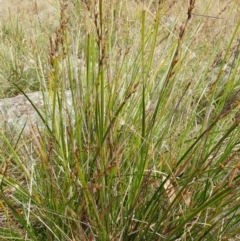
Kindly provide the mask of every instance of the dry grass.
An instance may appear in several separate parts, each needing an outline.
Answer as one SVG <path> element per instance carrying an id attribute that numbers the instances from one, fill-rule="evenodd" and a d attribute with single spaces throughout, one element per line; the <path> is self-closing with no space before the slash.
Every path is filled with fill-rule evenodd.
<path id="1" fill-rule="evenodd" d="M 39 59 L 45 60 L 45 64 L 47 59 L 46 55 L 49 35 L 51 35 L 58 23 L 59 17 L 59 7 L 56 1 L 6 1 L 4 0 L 0 2 L 1 15 L 0 18 L 1 33 L 0 50 L 1 48 L 0 61 L 1 68 L 0 75 L 0 86 L 1 84 L 0 98 L 13 96 L 18 94 L 10 82 L 11 81 L 18 84 L 28 92 L 34 91 L 40 89 L 40 84 L 37 79 L 38 74 L 36 70 L 38 67 Z"/>
<path id="2" fill-rule="evenodd" d="M 37 1 L 26 0 L 20 1 L 13 1 L 1 0 L 0 5 L 1 9 L 0 24 L 2 28 L 0 46 L 1 51 L 0 58 L 1 69 L 0 74 L 0 98 L 13 96 L 18 93 L 11 84 L 10 80 L 21 86 L 27 92 L 38 90 L 43 83 L 39 83 L 37 76 L 41 75 L 43 82 L 47 82 L 47 73 L 42 73 L 36 70 L 39 66 L 39 58 L 43 64 L 48 64 L 47 54 L 49 43 L 49 37 L 53 35 L 60 18 L 60 6 L 58 2 L 53 0 Z M 188 38 L 192 38 L 191 47 L 185 45 L 185 50 L 190 55 L 185 60 L 186 65 L 197 62 L 201 59 L 201 67 L 203 70 L 208 63 L 209 57 L 209 53 L 213 51 L 217 53 L 225 50 L 226 44 L 240 18 L 239 14 L 239 5 L 237 0 L 231 1 L 226 1 L 216 0 L 207 5 L 201 1 L 197 1 L 194 10 L 194 14 L 191 19 L 190 26 L 192 29 Z M 138 19 L 140 18 L 141 11 L 143 7 L 147 10 L 147 20 L 151 31 L 151 25 L 155 22 L 154 15 L 156 8 L 156 1 L 135 1 L 119 1 L 118 6 L 127 10 L 120 12 L 126 14 L 117 17 L 116 22 L 125 42 L 128 38 L 131 44 L 134 38 L 134 45 L 138 47 L 138 41 L 140 41 L 139 31 L 140 27 Z M 188 0 L 180 1 L 171 0 L 170 4 L 167 0 L 162 6 L 162 16 L 161 20 L 162 30 L 161 34 L 163 39 L 168 35 L 172 35 L 173 41 L 177 39 L 179 30 L 186 18 L 186 9 L 188 4 Z M 93 10 L 88 11 L 83 4 L 83 11 L 80 11 L 79 21 L 79 27 L 86 28 L 86 32 L 91 32 L 94 27 Z M 161 58 L 164 62 L 164 44 L 159 43 L 157 51 L 163 56 Z M 74 16 L 79 13 L 74 13 L 69 4 L 68 9 Z M 196 76 L 203 72 L 194 70 Z M 75 26 L 71 26 L 72 32 L 76 31 Z M 76 2 L 72 1 L 73 7 Z M 131 28 L 131 32 L 127 31 Z"/>
<path id="3" fill-rule="evenodd" d="M 26 22 L 24 23 L 38 21 L 39 18 L 44 20 L 45 24 L 47 19 L 50 22 L 57 21 L 56 17 L 56 13 L 58 12 L 56 4 L 58 4 L 57 1 L 53 0 L 40 0 L 36 1 L 26 0 L 1 0 L 0 4 L 1 12 L 1 17 L 0 17 L 2 21 L 7 21 L 13 19 L 17 20 L 17 19 L 21 22 Z"/>
<path id="4" fill-rule="evenodd" d="M 48 135 L 33 135 L 34 142 L 12 139 L 5 151 L 1 153 L 2 160 L 1 167 L 4 180 L 11 182 L 3 192 L 11 191 L 8 195 L 13 204 L 18 196 L 23 198 L 18 204 L 24 209 L 29 201 L 28 212 L 36 216 L 45 235 L 45 224 L 40 222 L 42 218 L 50 224 L 48 235 L 56 234 L 63 239 L 70 235 L 77 240 L 80 236 L 78 230 L 82 230 L 81 235 L 91 237 L 94 241 L 94 235 L 111 239 L 117 235 L 135 240 L 145 236 L 138 230 L 145 230 L 147 222 L 150 236 L 152 226 L 159 225 L 159 229 L 165 237 L 178 233 L 180 225 L 186 221 L 181 238 L 191 236 L 190 231 L 198 232 L 200 226 L 208 232 L 208 222 L 218 226 L 217 219 L 225 214 L 211 207 L 205 211 L 204 206 L 206 202 L 213 203 L 222 197 L 220 208 L 238 209 L 235 203 L 230 205 L 224 195 L 231 199 L 230 188 L 237 190 L 239 158 L 235 153 L 238 148 L 238 136 L 233 130 L 238 130 L 239 119 L 237 114 L 239 110 L 238 92 L 239 84 L 239 71 L 235 66 L 239 53 L 238 45 L 240 36 L 235 37 L 226 62 L 224 56 L 236 26 L 240 21 L 238 0 L 227 1 L 215 0 L 206 5 L 201 1 L 197 1 L 191 17 L 187 20 L 187 11 L 190 0 L 163 1 L 160 7 L 159 30 L 156 35 L 156 44 L 153 37 L 156 24 L 156 1 L 127 1 L 123 0 L 103 1 L 103 10 L 102 23 L 96 13 L 95 1 L 71 1 L 69 5 L 60 5 L 55 1 L 2 1 L 1 29 L 0 48 L 0 99 L 19 95 L 19 87 L 26 93 L 49 89 L 51 94 L 61 93 L 62 89 L 78 90 L 73 95 L 74 112 L 78 122 L 66 127 L 60 118 L 53 118 L 52 131 Z M 147 215 L 149 200 L 153 203 L 153 207 L 167 219 L 160 222 L 154 211 L 153 218 Z M 23 170 L 22 177 L 16 180 L 17 184 L 25 184 L 12 195 L 11 180 Z M 142 16 L 146 16 L 145 36 L 148 38 L 142 50 Z M 11 101 L 27 101 L 23 96 L 11 98 Z M 8 210 L 4 202 L 0 202 L 5 212 L 5 222 Z M 210 173 L 217 178 L 207 185 Z M 155 118 L 154 114 L 159 99 L 161 104 Z M 142 93 L 143 85 L 146 84 L 146 101 Z M 116 220 L 123 223 L 122 228 L 116 225 Z M 10 220 L 8 225 L 14 227 L 14 219 Z M 192 215 L 200 207 L 199 216 Z M 218 77 L 221 67 L 223 71 L 222 78 Z M 159 204 L 153 197 L 160 195 Z M 143 68 L 147 73 L 146 77 L 139 69 Z M 165 214 L 161 205 L 168 207 Z M 3 143 L 8 143 L 7 137 L 3 137 Z M 147 219 L 138 221 L 137 216 Z M 157 46 L 151 55 L 152 46 Z M 17 102 L 14 106 L 17 111 L 19 107 Z M 231 74 L 234 68 L 237 74 Z M 50 105 L 55 105 L 51 98 Z M 206 190 L 201 189 L 206 183 Z M 27 195 L 30 188 L 31 197 Z M 176 45 L 180 47 L 174 52 Z M 166 180 L 165 186 L 160 184 Z M 175 195 L 182 190 L 179 196 Z M 169 179 L 164 178 L 169 174 Z M 32 112 L 32 106 L 28 103 Z M 35 203 L 39 210 L 35 209 Z M 108 228 L 112 233 L 108 234 Z"/>

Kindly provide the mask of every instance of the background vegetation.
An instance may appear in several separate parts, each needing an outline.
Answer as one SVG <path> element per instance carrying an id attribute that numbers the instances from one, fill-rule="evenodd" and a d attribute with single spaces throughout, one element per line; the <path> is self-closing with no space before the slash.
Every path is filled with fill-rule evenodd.
<path id="1" fill-rule="evenodd" d="M 46 92 L 50 95 L 45 101 L 45 106 L 51 106 L 50 113 L 42 116 L 46 128 L 40 131 L 36 128 L 27 136 L 19 132 L 1 130 L 0 168 L 0 236 L 2 240 L 179 240 L 237 240 L 240 230 L 239 147 L 239 86 L 239 69 L 240 21 L 238 1 L 197 1 L 192 0 L 176 1 L 135 1 L 131 0 L 95 1 L 74 0 L 49 2 L 37 1 L 23 1 L 18 5 L 9 6 L 1 21 L 0 56 L 0 97 L 4 98 L 38 90 Z M 65 90 L 71 90 L 72 104 L 66 106 Z"/>

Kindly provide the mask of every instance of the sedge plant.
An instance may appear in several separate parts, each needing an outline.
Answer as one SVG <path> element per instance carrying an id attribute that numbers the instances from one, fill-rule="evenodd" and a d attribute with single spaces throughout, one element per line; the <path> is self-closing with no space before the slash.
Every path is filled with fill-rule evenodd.
<path id="1" fill-rule="evenodd" d="M 36 59 L 36 71 L 44 98 L 44 112 L 35 108 L 43 123 L 45 128 L 34 127 L 28 136 L 21 131 L 11 138 L 1 130 L 1 144 L 7 151 L 1 153 L 0 209 L 4 224 L 0 229 L 0 237 L 4 240 L 166 240 L 235 240 L 240 230 L 239 223 L 239 167 L 239 90 L 239 18 L 229 33 L 229 38 L 223 41 L 216 33 L 213 51 L 209 51 L 212 39 L 203 48 L 202 29 L 209 24 L 205 20 L 212 2 L 203 8 L 197 1 L 188 0 L 180 8 L 175 0 L 171 3 L 151 1 L 141 4 L 136 1 L 73 1 L 72 5 L 59 1 L 59 23 L 49 39 L 46 58 L 41 61 L 37 52 Z M 233 11 L 234 4 L 218 11 L 219 15 L 214 19 L 217 23 L 226 10 Z M 175 13 L 174 21 L 167 24 L 163 20 L 171 12 Z M 193 16 L 198 8 L 205 11 L 198 22 Z M 13 82 L 16 90 L 28 98 L 23 87 Z M 66 91 L 71 92 L 71 99 L 67 98 Z"/>

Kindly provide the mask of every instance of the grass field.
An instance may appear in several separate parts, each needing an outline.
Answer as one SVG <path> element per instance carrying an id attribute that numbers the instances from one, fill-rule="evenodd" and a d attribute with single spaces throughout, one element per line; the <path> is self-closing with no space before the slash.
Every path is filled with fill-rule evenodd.
<path id="1" fill-rule="evenodd" d="M 1 12 L 0 65 L 0 99 L 41 90 L 49 96 L 43 100 L 48 113 L 40 115 L 46 128 L 39 130 L 36 125 L 30 134 L 24 135 L 21 131 L 0 127 L 0 240 L 63 241 L 102 240 L 122 240 L 211 241 L 238 240 L 240 231 L 240 109 L 240 14 L 239 0 L 196 1 L 192 0 L 152 1 L 115 0 L 29 1 L 2 1 L 0 3 Z M 66 89 L 71 92 L 71 110 L 66 107 Z"/>

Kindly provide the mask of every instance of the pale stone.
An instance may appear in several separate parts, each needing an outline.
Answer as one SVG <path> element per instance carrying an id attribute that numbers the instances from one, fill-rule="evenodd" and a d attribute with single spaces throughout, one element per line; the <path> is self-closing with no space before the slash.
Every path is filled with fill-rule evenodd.
<path id="1" fill-rule="evenodd" d="M 51 96 L 45 92 L 37 91 L 39 92 L 35 92 L 27 94 L 28 98 L 24 95 L 20 95 L 10 98 L 0 99 L 0 128 L 3 132 L 7 127 L 7 129 L 18 130 L 24 129 L 24 132 L 27 133 L 34 127 L 42 128 L 44 125 L 39 114 L 40 112 L 44 119 L 51 120 L 46 116 L 51 116 L 52 112 L 51 104 L 52 100 Z M 71 111 L 72 102 L 72 98 L 71 91 L 67 89 L 61 97 L 66 99 L 62 101 L 63 109 L 64 113 Z M 56 107 L 56 114 L 58 117 L 59 109 L 58 104 Z"/>

